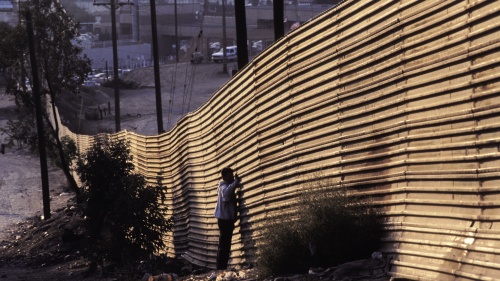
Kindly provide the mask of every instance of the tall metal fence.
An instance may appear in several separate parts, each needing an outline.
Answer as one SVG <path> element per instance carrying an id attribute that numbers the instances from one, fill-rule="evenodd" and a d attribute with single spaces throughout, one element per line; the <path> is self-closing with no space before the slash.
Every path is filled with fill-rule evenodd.
<path id="1" fill-rule="evenodd" d="M 170 131 L 158 136 L 144 136 L 124 131 L 115 135 L 130 141 L 136 169 L 153 182 L 158 172 L 163 172 L 164 184 L 168 187 L 175 224 L 172 235 L 168 237 L 170 255 L 181 255 L 195 264 L 214 267 L 216 255 L 218 232 L 213 212 L 220 169 L 226 166 L 234 167 L 243 177 L 244 185 L 240 193 L 241 218 L 235 231 L 231 263 L 253 262 L 263 224 L 278 212 L 292 210 L 305 182 L 318 173 L 358 194 L 370 195 L 386 216 L 383 253 L 393 256 L 390 272 L 393 276 L 421 280 L 495 280 L 500 273 L 500 1 L 417 1 L 402 0 L 398 1 L 346 1 L 296 29 L 261 53 L 198 109 L 186 116 Z M 72 135 L 83 152 L 90 144 L 93 137 L 76 135 L 66 130 L 62 133 Z"/>

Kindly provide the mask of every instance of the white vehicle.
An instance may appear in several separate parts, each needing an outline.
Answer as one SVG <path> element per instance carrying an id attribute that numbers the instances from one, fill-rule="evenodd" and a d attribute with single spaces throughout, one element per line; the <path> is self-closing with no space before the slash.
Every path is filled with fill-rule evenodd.
<path id="1" fill-rule="evenodd" d="M 92 41 L 92 39 L 91 35 L 84 33 L 86 34 L 82 34 L 77 38 L 79 38 L 84 41 Z"/>
<path id="2" fill-rule="evenodd" d="M 221 46 L 220 42 L 213 42 L 209 45 L 210 47 L 208 48 L 213 49 L 220 49 L 221 47 Z"/>
<path id="3" fill-rule="evenodd" d="M 236 60 L 237 58 L 237 46 L 227 46 L 226 49 L 226 57 L 227 61 Z M 223 49 L 222 49 L 217 52 L 212 54 L 212 60 L 217 63 L 218 62 L 222 62 L 223 60 Z"/>
<path id="4" fill-rule="evenodd" d="M 126 75 L 124 74 L 129 73 L 133 70 L 131 69 L 124 69 L 121 71 L 122 75 Z"/>
<path id="5" fill-rule="evenodd" d="M 257 40 L 259 41 L 253 41 L 252 46 L 252 48 L 258 51 L 261 51 L 262 49 L 262 40 Z"/>
<path id="6" fill-rule="evenodd" d="M 92 80 L 98 83 L 102 83 L 106 81 L 107 79 L 105 78 L 107 78 L 105 73 L 98 73 L 93 76 Z"/>
<path id="7" fill-rule="evenodd" d="M 85 80 L 82 85 L 83 86 L 89 87 L 96 86 L 97 86 L 101 85 L 97 82 L 93 80 Z"/>

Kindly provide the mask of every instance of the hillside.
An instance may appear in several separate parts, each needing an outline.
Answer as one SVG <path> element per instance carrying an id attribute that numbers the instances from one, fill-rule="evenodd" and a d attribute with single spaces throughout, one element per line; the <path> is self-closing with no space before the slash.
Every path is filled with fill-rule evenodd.
<path id="1" fill-rule="evenodd" d="M 164 130 L 172 128 L 179 119 L 188 112 L 195 110 L 208 100 L 220 87 L 230 79 L 230 75 L 222 73 L 222 64 L 216 64 L 207 62 L 198 64 L 185 63 L 164 65 L 160 67 L 162 107 Z M 112 133 L 115 129 L 114 104 L 114 89 L 102 87 L 83 88 L 79 97 L 70 96 L 58 101 L 58 107 L 64 123 L 75 133 L 86 134 L 90 135 L 103 132 Z M 120 89 L 120 101 L 121 129 L 145 135 L 155 135 L 158 131 L 156 117 L 156 100 L 154 84 L 154 73 L 152 67 L 132 70 L 122 79 L 136 83 L 139 88 L 131 90 Z M 101 120 L 97 108 L 104 109 L 108 112 Z M 233 63 L 227 65 L 229 70 L 237 66 Z M 84 117 L 80 120 L 78 116 Z"/>

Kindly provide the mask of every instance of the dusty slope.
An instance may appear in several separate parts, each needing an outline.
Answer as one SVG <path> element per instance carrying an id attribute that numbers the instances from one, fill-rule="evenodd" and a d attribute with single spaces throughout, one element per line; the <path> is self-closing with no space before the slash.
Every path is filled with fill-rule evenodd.
<path id="1" fill-rule="evenodd" d="M 160 67 L 163 129 L 168 130 L 173 127 L 178 120 L 188 112 L 194 111 L 204 103 L 223 85 L 230 79 L 229 74 L 222 73 L 222 64 L 207 63 L 198 64 L 182 63 L 175 65 L 164 65 Z M 114 106 L 115 108 L 114 89 L 101 87 L 82 90 L 81 97 L 68 97 L 58 103 L 66 125 L 74 132 L 85 134 L 95 134 L 99 132 L 114 132 L 115 128 Z M 124 76 L 124 80 L 132 81 L 138 84 L 140 88 L 136 90 L 120 90 L 120 101 L 121 129 L 145 135 L 154 135 L 158 133 L 156 106 L 156 95 L 154 87 L 154 76 L 153 67 L 134 70 Z M 91 115 L 98 108 L 111 110 L 101 119 L 93 120 L 85 119 L 78 119 L 77 116 Z M 234 68 L 234 64 L 229 64 L 228 69 Z"/>
<path id="2" fill-rule="evenodd" d="M 19 223 L 32 216 L 41 216 L 43 213 L 42 200 L 42 192 L 40 176 L 40 163 L 38 157 L 17 143 L 9 144 L 9 137 L 4 133 L 0 133 L 0 144 L 5 144 L 4 153 L 0 153 L 0 241 L 8 235 L 5 231 L 8 225 Z M 63 173 L 57 168 L 49 164 L 49 186 L 51 194 L 52 211 L 58 209 L 66 205 L 66 201 L 70 196 L 66 189 L 66 181 Z M 0 90 L 0 128 L 5 128 L 9 119 L 13 119 L 16 115 L 14 102 Z"/>

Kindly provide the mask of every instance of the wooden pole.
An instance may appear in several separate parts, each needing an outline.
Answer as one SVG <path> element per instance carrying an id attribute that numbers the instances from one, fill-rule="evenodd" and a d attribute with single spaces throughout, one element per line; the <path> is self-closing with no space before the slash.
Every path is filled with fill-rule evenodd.
<path id="1" fill-rule="evenodd" d="M 116 19 L 116 7 L 115 0 L 111 0 L 110 6 L 111 8 L 112 33 L 112 38 L 113 60 L 113 80 L 115 99 L 115 131 L 118 132 L 121 130 L 120 114 L 120 95 L 118 79 L 119 79 L 118 74 L 118 65 L 117 42 Z"/>
<path id="2" fill-rule="evenodd" d="M 174 21 L 175 27 L 174 25 L 175 35 L 175 51 L 176 63 L 179 63 L 179 56 L 180 44 L 178 34 L 178 17 L 177 4 L 177 0 L 174 0 Z"/>
<path id="3" fill-rule="evenodd" d="M 228 74 L 227 64 L 226 41 L 227 40 L 226 35 L 226 15 L 225 10 L 226 4 L 226 0 L 222 0 L 222 25 L 223 31 L 222 29 L 223 35 L 222 45 L 223 55 L 223 68 L 222 72 L 226 74 L 227 72 Z"/>
<path id="4" fill-rule="evenodd" d="M 161 86 L 160 77 L 159 60 L 159 56 L 157 32 L 156 9 L 155 0 L 150 0 L 151 19 L 152 33 L 152 37 L 154 69 L 155 87 L 156 98 L 156 102 L 157 120 L 158 134 L 164 133 L 163 124 L 162 109 Z"/>
<path id="5" fill-rule="evenodd" d="M 117 37 L 116 24 L 116 15 L 117 5 L 130 5 L 130 0 L 126 3 L 117 3 L 116 0 L 110 0 L 110 3 L 102 3 L 94 1 L 94 5 L 110 5 L 111 14 L 112 36 L 113 61 L 113 79 L 115 102 L 115 131 L 118 132 L 121 130 L 121 126 L 120 99 L 119 82 L 118 65 Z"/>
<path id="6" fill-rule="evenodd" d="M 274 26 L 275 42 L 279 39 L 284 36 L 284 0 L 274 0 L 273 3 L 273 8 Z"/>
<path id="7" fill-rule="evenodd" d="M 237 42 L 237 52 L 238 70 L 242 69 L 249 61 L 248 54 L 247 36 L 246 15 L 245 5 L 244 1 L 234 1 L 235 9 L 236 30 Z"/>
<path id="8" fill-rule="evenodd" d="M 46 220 L 51 217 L 50 208 L 49 183 L 48 178 L 48 170 L 45 146 L 44 128 L 43 121 L 39 82 L 38 69 L 34 41 L 35 43 L 33 25 L 30 11 L 26 9 L 26 19 L 28 36 L 28 40 L 33 80 L 33 90 L 36 118 L 38 138 L 38 145 L 40 156 L 41 175 L 42 183 L 42 195 L 44 219 Z"/>

